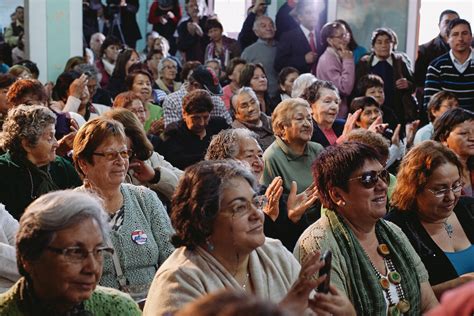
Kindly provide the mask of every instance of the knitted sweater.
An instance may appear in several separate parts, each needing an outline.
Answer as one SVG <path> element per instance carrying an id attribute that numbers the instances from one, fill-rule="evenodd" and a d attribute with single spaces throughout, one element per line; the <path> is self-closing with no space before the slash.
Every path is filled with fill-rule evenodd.
<path id="1" fill-rule="evenodd" d="M 426 77 L 424 93 L 424 108 L 427 108 L 428 103 L 432 95 L 440 91 L 449 91 L 454 93 L 457 97 L 459 101 L 459 105 L 464 108 L 469 110 L 474 111 L 474 62 L 472 59 L 470 64 L 463 73 L 459 73 L 454 64 L 448 52 L 434 60 L 430 65 L 427 72 Z"/>
<path id="2" fill-rule="evenodd" d="M 120 261 L 120 265 L 127 280 L 129 285 L 138 287 L 142 286 L 146 288 L 151 283 L 158 268 L 167 258 L 173 252 L 174 248 L 169 241 L 173 231 L 170 220 L 161 202 L 153 191 L 142 186 L 137 186 L 130 184 L 121 184 L 121 192 L 123 196 L 123 202 L 124 216 L 122 225 L 115 231 L 110 231 L 110 238 Z M 114 288 L 119 288 L 119 285 L 112 259 L 108 257 L 104 262 L 103 273 L 100 283 L 101 285 Z M 146 242 L 142 244 L 133 241 L 133 237 L 138 234 L 143 237 L 146 233 Z M 83 186 L 79 189 L 84 190 Z"/>
<path id="3" fill-rule="evenodd" d="M 131 315 L 129 316 L 142 315 L 136 303 L 127 295 L 114 289 L 97 286 L 90 298 L 84 301 L 84 309 L 94 315 Z M 41 307 L 36 305 L 39 303 L 28 299 L 29 295 L 25 295 L 25 279 L 21 278 L 18 282 L 11 287 L 9 291 L 0 295 L 0 314 L 11 316 L 34 315 L 30 312 L 34 310 L 35 315 L 44 315 L 41 310 Z"/>

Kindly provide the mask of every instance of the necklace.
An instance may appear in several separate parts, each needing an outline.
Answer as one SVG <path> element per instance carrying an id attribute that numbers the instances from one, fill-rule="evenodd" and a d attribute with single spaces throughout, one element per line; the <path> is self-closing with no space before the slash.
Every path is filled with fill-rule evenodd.
<path id="1" fill-rule="evenodd" d="M 452 237 L 454 230 L 452 224 L 448 223 L 446 218 L 445 222 L 444 220 L 443 222 L 443 226 L 449 238 L 453 238 Z"/>
<path id="2" fill-rule="evenodd" d="M 405 298 L 405 294 L 401 285 L 401 275 L 397 272 L 395 267 L 390 257 L 390 251 L 387 244 L 381 243 L 377 248 L 377 252 L 383 257 L 384 263 L 387 269 L 387 276 L 383 276 L 378 270 L 370 259 L 370 257 L 365 253 L 369 259 L 369 261 L 375 273 L 379 279 L 379 283 L 382 288 L 389 303 L 388 311 L 388 315 L 399 315 L 408 312 L 410 309 L 410 305 L 409 301 Z M 395 304 L 390 292 L 390 283 L 395 285 L 397 294 L 399 298 L 399 302 Z"/>
<path id="3" fill-rule="evenodd" d="M 248 271 L 246 274 L 246 278 L 244 283 L 242 285 L 243 290 L 246 291 L 247 291 L 247 285 L 250 278 L 250 274 Z"/>

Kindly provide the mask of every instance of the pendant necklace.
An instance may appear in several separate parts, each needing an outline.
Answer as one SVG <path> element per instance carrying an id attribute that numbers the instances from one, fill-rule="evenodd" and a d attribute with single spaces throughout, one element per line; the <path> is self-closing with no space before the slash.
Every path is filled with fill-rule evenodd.
<path id="1" fill-rule="evenodd" d="M 448 222 L 447 218 L 444 222 L 443 220 L 443 226 L 449 238 L 452 238 L 452 236 L 454 232 L 454 230 L 452 224 L 448 223 Z"/>

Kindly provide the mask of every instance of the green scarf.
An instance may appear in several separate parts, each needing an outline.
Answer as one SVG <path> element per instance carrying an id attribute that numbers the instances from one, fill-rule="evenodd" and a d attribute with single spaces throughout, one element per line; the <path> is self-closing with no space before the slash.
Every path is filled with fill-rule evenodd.
<path id="1" fill-rule="evenodd" d="M 386 315 L 386 304 L 383 291 L 380 285 L 378 277 L 375 273 L 368 257 L 357 239 L 351 230 L 340 216 L 334 211 L 329 210 L 326 212 L 330 225 L 331 229 L 342 253 L 347 262 L 347 267 L 349 274 L 349 281 L 353 297 L 351 299 L 358 315 Z M 375 231 L 381 243 L 387 244 L 390 250 L 390 256 L 397 270 L 403 278 L 401 284 L 406 298 L 410 303 L 410 309 L 405 315 L 421 315 L 421 301 L 420 284 L 415 269 L 415 265 L 406 246 L 399 236 L 382 220 L 376 222 Z"/>

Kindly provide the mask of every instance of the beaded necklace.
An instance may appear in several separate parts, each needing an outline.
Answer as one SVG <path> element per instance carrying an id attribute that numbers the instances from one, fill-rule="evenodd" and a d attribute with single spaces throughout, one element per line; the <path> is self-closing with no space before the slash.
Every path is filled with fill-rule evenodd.
<path id="1" fill-rule="evenodd" d="M 401 275 L 397 272 L 393 262 L 390 257 L 390 251 L 387 244 L 381 243 L 377 248 L 377 252 L 383 257 L 384 263 L 387 268 L 387 277 L 382 275 L 378 270 L 370 259 L 366 252 L 366 254 L 373 269 L 379 279 L 379 283 L 386 295 L 387 299 L 389 303 L 388 311 L 387 315 L 394 316 L 404 314 L 410 310 L 410 305 L 409 301 L 405 298 L 405 294 L 401 285 Z M 390 292 L 390 283 L 395 285 L 397 294 L 399 298 L 399 301 L 396 305 L 394 302 Z"/>

